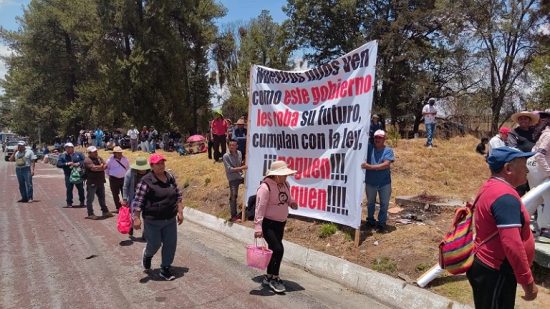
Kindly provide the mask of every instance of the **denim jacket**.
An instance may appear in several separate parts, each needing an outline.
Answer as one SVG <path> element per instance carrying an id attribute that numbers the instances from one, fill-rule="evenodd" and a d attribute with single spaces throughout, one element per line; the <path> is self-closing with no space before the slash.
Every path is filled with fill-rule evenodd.
<path id="1" fill-rule="evenodd" d="M 83 167 L 84 155 L 80 152 L 75 152 L 71 155 L 69 155 L 65 152 L 59 156 L 57 163 L 57 167 L 63 169 L 65 176 L 69 176 L 71 172 L 71 167 L 66 165 L 66 163 L 70 162 L 79 163 L 80 166 Z"/>

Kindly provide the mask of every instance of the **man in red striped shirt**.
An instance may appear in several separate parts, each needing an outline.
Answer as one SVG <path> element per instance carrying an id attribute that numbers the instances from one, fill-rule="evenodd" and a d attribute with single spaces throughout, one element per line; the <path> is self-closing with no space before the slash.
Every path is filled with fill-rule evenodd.
<path id="1" fill-rule="evenodd" d="M 526 159 L 535 153 L 524 152 L 508 147 L 499 147 L 492 150 L 491 155 L 486 159 L 491 171 L 491 178 L 485 182 L 479 191 L 474 215 L 476 234 L 475 245 L 477 250 L 474 259 L 474 263 L 467 273 L 468 279 L 473 290 L 475 308 L 514 308 L 517 283 L 521 285 L 525 294 L 523 298 L 527 300 L 534 300 L 537 296 L 538 291 L 530 268 L 534 257 L 534 240 L 530 227 L 530 216 L 515 189 L 519 185 L 526 183 L 527 168 Z"/>

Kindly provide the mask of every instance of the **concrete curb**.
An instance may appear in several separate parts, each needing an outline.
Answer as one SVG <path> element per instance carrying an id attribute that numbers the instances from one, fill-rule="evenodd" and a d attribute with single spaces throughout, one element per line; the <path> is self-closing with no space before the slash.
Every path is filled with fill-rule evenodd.
<path id="1" fill-rule="evenodd" d="M 472 308 L 466 305 L 461 304 L 444 297 L 412 285 L 384 274 L 379 273 L 351 262 L 286 241 L 284 241 L 285 250 L 284 261 L 291 263 L 314 274 L 337 282 L 351 289 L 370 296 L 384 303 L 397 308 L 440 308 L 444 309 L 455 308 Z M 253 229 L 237 224 L 233 224 L 209 214 L 204 213 L 192 208 L 186 207 L 184 211 L 185 218 L 195 223 L 223 234 L 241 242 L 253 239 Z"/>

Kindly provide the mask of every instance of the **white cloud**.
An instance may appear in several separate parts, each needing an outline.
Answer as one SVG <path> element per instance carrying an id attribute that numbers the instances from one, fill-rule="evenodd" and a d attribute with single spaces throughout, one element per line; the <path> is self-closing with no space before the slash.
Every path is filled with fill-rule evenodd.
<path id="1" fill-rule="evenodd" d="M 0 7 L 9 5 L 14 3 L 14 1 L 12 0 L 0 0 Z"/>
<path id="2" fill-rule="evenodd" d="M 7 72 L 7 68 L 4 62 L 0 59 L 0 79 L 3 79 L 5 75 Z M 6 56 L 10 54 L 11 53 L 8 47 L 9 46 L 1 45 L 0 46 L 0 56 Z M 0 86 L 0 94 L 4 93 L 3 92 L 3 90 Z M 1 6 L 2 2 L 4 0 L 0 0 L 0 4 Z"/>

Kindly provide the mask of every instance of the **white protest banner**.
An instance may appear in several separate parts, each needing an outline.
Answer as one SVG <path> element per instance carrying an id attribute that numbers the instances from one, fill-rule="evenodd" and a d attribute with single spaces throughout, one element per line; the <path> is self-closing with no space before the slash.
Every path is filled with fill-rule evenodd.
<path id="1" fill-rule="evenodd" d="M 296 210 L 291 210 L 292 214 L 334 222 L 356 228 L 361 224 L 361 199 L 364 188 L 364 171 L 360 166 L 366 157 L 371 108 L 375 83 L 375 70 L 377 51 L 377 41 L 372 41 L 345 55 L 319 67 L 305 71 L 281 71 L 259 66 L 252 66 L 249 114 L 248 162 L 246 200 L 255 193 L 271 163 L 276 160 L 285 160 L 290 168 L 299 171 L 294 177 L 288 177 L 291 194 L 300 207 Z"/>

